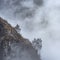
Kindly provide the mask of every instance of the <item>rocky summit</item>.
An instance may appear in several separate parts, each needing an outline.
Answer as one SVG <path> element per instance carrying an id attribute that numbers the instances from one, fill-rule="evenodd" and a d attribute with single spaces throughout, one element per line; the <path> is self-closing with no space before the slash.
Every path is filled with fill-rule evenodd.
<path id="1" fill-rule="evenodd" d="M 28 39 L 22 37 L 22 35 L 17 32 L 14 27 L 13 27 L 5 20 L 0 17 L 0 60 L 40 60 L 40 57 L 38 55 L 36 50 L 34 49 L 32 45 Z"/>

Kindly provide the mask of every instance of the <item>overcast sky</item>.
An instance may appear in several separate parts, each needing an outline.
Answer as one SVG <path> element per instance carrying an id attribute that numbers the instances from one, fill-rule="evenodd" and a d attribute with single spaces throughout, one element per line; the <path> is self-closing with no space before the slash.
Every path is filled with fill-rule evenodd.
<path id="1" fill-rule="evenodd" d="M 31 41 L 35 38 L 41 38 L 43 41 L 43 46 L 41 52 L 41 56 L 42 60 L 60 60 L 60 0 L 0 0 L 0 16 L 5 19 L 13 26 L 16 26 L 14 25 L 19 24 L 21 28 L 21 32 L 20 32 L 23 36 L 27 38 Z"/>

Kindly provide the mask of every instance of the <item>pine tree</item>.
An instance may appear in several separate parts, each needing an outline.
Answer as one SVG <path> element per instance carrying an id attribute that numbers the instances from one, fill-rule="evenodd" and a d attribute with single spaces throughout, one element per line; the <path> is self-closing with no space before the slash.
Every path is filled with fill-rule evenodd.
<path id="1" fill-rule="evenodd" d="M 38 38 L 39 39 L 34 38 L 34 40 L 32 42 L 33 47 L 37 50 L 38 54 L 39 53 L 42 47 L 42 40 Z"/>
<path id="2" fill-rule="evenodd" d="M 20 30 L 20 26 L 18 24 L 15 26 L 15 30 L 19 33 L 21 29 Z"/>

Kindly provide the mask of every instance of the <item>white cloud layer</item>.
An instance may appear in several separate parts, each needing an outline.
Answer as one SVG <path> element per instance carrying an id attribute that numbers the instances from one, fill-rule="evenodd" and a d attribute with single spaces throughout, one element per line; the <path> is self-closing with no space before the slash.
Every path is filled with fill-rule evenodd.
<path id="1" fill-rule="evenodd" d="M 11 9 L 6 10 L 5 8 L 5 12 L 3 9 L 0 13 L 0 15 L 6 19 L 7 19 L 9 23 L 10 23 L 14 26 L 18 23 L 21 27 L 22 31 L 21 29 L 21 34 L 25 37 L 31 40 L 29 41 L 31 41 L 35 38 L 41 38 L 43 41 L 43 46 L 41 52 L 41 54 L 42 60 L 60 60 L 60 0 L 44 0 L 43 4 L 44 3 L 42 6 L 37 6 L 33 4 L 33 0 L 32 3 L 30 0 L 29 5 L 27 5 L 25 4 L 29 2 L 24 2 L 24 5 L 22 1 L 23 6 L 27 6 L 28 7 L 32 10 L 35 11 L 32 17 L 28 18 L 26 16 L 26 18 L 22 20 L 20 17 L 18 20 L 17 16 L 15 19 L 15 16 L 12 14 L 14 10 L 12 12 L 12 9 Z"/>

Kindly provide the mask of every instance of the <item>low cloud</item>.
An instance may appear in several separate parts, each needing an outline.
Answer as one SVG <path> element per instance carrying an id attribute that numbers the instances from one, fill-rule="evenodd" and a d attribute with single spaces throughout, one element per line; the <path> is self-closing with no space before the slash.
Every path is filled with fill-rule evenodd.
<path id="1" fill-rule="evenodd" d="M 41 38 L 43 41 L 43 46 L 41 52 L 41 54 L 42 60 L 60 60 L 60 56 L 59 58 L 60 54 L 60 47 L 59 49 L 60 43 L 60 27 L 59 29 L 60 23 L 60 19 L 59 21 L 60 17 L 60 1 L 58 0 L 43 0 L 45 1 L 39 0 L 32 0 L 34 1 L 30 0 L 29 1 L 25 0 L 27 1 L 22 0 L 24 1 L 20 0 L 13 0 L 15 1 L 11 0 L 12 1 L 6 0 L 8 2 L 2 2 L 2 0 L 0 1 L 4 4 L 2 5 L 1 3 L 0 7 L 4 7 L 1 9 L 0 10 L 0 16 L 7 20 L 11 25 L 16 26 L 14 25 L 19 24 L 21 28 L 22 29 L 20 33 L 25 37 L 31 40 L 29 41 L 31 41 L 35 38 Z M 10 5 L 8 7 L 6 4 L 6 3 Z M 30 3 L 29 4 L 29 5 L 26 4 Z"/>

